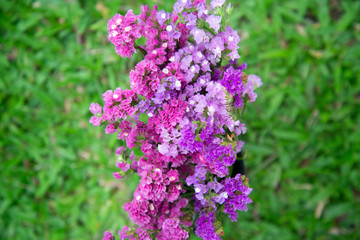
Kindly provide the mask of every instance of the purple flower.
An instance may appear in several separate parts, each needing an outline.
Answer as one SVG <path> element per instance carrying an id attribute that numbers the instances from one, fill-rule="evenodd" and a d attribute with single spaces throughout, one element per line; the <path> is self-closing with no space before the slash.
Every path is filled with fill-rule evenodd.
<path id="1" fill-rule="evenodd" d="M 223 4 L 224 4 L 226 0 L 212 0 L 210 4 L 211 8 L 212 11 L 214 8 L 223 6 Z"/>
<path id="2" fill-rule="evenodd" d="M 242 75 L 242 71 L 240 70 L 235 70 L 232 66 L 225 71 L 223 78 L 220 82 L 234 98 L 235 100 L 235 107 L 237 108 L 242 106 L 243 102 L 242 98 L 244 94 L 245 88 L 245 86 L 243 82 L 241 77 Z"/>
<path id="3" fill-rule="evenodd" d="M 250 192 L 251 194 L 252 189 L 243 184 L 240 173 L 239 175 L 238 173 L 234 178 L 227 178 L 223 181 L 224 189 L 227 193 L 228 197 L 225 201 L 225 206 L 224 213 L 226 213 L 231 219 L 231 221 L 236 221 L 236 220 L 238 216 L 237 210 L 244 211 L 248 211 L 247 204 L 252 203 L 252 201 L 249 197 Z"/>
<path id="4" fill-rule="evenodd" d="M 197 4 L 196 7 L 198 11 L 198 17 L 201 18 L 206 18 L 206 17 L 208 14 L 208 10 L 206 5 L 202 2 L 201 2 Z"/>
<path id="5" fill-rule="evenodd" d="M 223 190 L 223 185 L 221 183 L 217 182 L 216 178 L 213 178 L 215 179 L 211 182 L 208 182 L 207 186 L 209 186 L 207 187 L 215 191 L 215 193 L 219 193 L 222 188 Z"/>
<path id="6" fill-rule="evenodd" d="M 215 217 L 215 212 L 211 212 L 207 214 L 205 213 L 207 212 L 203 211 L 200 213 L 200 217 L 197 219 L 196 224 L 196 230 L 195 232 L 197 236 L 205 240 L 221 240 L 221 239 L 215 232 L 216 230 L 214 225 Z"/>
<path id="7" fill-rule="evenodd" d="M 209 42 L 209 38 L 206 34 L 205 31 L 197 28 L 193 28 L 190 32 L 194 37 L 194 39 L 197 44 Z"/>
<path id="8" fill-rule="evenodd" d="M 239 55 L 237 50 L 234 50 L 230 52 L 227 56 L 231 58 L 229 59 L 236 60 L 234 59 L 239 59 L 240 57 L 240 55 Z"/>
<path id="9" fill-rule="evenodd" d="M 227 26 L 225 29 L 225 31 L 221 33 L 222 37 L 225 41 L 229 50 L 235 50 L 239 48 L 238 45 L 239 41 L 240 43 L 240 38 L 237 32 L 233 30 L 230 26 Z"/>
<path id="10" fill-rule="evenodd" d="M 253 85 L 255 89 L 261 87 L 263 83 L 262 82 L 260 78 L 256 75 L 251 74 L 249 75 L 248 76 L 248 82 L 251 82 Z"/>
<path id="11" fill-rule="evenodd" d="M 222 51 L 225 49 L 224 44 L 224 43 L 221 37 L 216 37 L 212 39 L 210 48 L 215 57 L 221 58 Z"/>
<path id="12" fill-rule="evenodd" d="M 194 125 L 190 124 L 185 126 L 184 126 L 181 131 L 181 136 L 179 140 L 179 146 L 181 150 L 184 154 L 191 152 L 193 152 L 200 151 L 203 147 L 203 143 L 201 142 L 195 141 L 195 139 L 196 135 L 193 133 L 192 126 Z"/>
<path id="13" fill-rule="evenodd" d="M 203 72 L 210 72 L 211 71 L 210 66 L 210 65 L 209 61 L 205 59 L 206 60 L 202 61 L 201 66 Z"/>
<path id="14" fill-rule="evenodd" d="M 208 191 L 208 190 L 205 184 L 196 184 L 194 185 L 195 197 L 202 203 L 200 204 L 205 205 L 207 201 L 206 200 L 204 197 L 204 193 L 205 195 Z"/>
<path id="15" fill-rule="evenodd" d="M 217 16 L 213 14 L 209 16 L 208 16 L 206 20 L 206 22 L 208 22 L 210 26 L 211 29 L 212 27 L 215 31 L 217 33 L 220 28 L 220 25 L 222 18 L 221 16 Z"/>
<path id="16" fill-rule="evenodd" d="M 166 12 L 163 10 L 162 10 L 156 13 L 156 15 L 157 19 L 160 24 L 160 26 L 162 26 L 166 20 L 170 19 L 170 13 Z"/>
<path id="17" fill-rule="evenodd" d="M 173 6 L 175 12 L 180 13 L 183 11 L 185 7 L 187 8 L 191 7 L 191 1 L 189 0 L 179 0 L 174 4 L 174 8 Z"/>
<path id="18" fill-rule="evenodd" d="M 172 24 L 166 26 L 166 31 L 168 32 L 169 36 L 175 38 L 175 39 L 179 39 L 181 35 L 181 32 L 177 31 L 175 26 L 174 23 L 170 23 Z"/>
<path id="19" fill-rule="evenodd" d="M 186 26 L 188 30 L 191 30 L 196 27 L 197 18 L 196 14 L 195 14 L 189 13 L 191 14 L 187 14 L 185 17 Z"/>
<path id="20" fill-rule="evenodd" d="M 213 198 L 215 202 L 220 204 L 222 205 L 228 197 L 228 195 L 226 191 L 225 191 L 223 192 L 222 192 L 216 196 L 214 197 Z"/>
<path id="21" fill-rule="evenodd" d="M 236 150 L 235 148 L 236 152 L 237 153 L 241 152 L 242 148 L 244 144 L 244 142 L 240 140 L 239 140 L 236 146 Z"/>
<path id="22" fill-rule="evenodd" d="M 181 61 L 181 63 L 180 68 L 185 71 L 187 71 L 190 67 L 192 60 L 192 56 L 190 55 L 188 55 L 184 57 Z"/>

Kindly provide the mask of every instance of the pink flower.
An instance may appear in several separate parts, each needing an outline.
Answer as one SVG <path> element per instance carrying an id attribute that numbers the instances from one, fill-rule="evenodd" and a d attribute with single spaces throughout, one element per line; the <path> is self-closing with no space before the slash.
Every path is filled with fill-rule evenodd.
<path id="1" fill-rule="evenodd" d="M 122 174 L 121 176 L 119 172 L 113 172 L 113 175 L 115 179 L 119 179 L 123 178 Z"/>
<path id="2" fill-rule="evenodd" d="M 89 121 L 89 124 L 90 122 L 93 126 L 97 127 L 95 126 L 100 126 L 101 124 L 101 117 L 92 116 Z"/>
<path id="3" fill-rule="evenodd" d="M 159 127 L 161 126 L 168 130 L 171 130 L 181 119 L 186 109 L 187 105 L 187 103 L 179 99 L 172 99 L 169 103 L 164 105 L 163 109 L 160 113 L 159 115 L 161 125 Z"/>
<path id="4" fill-rule="evenodd" d="M 130 203 L 126 203 L 123 207 L 125 211 L 129 213 L 129 216 L 132 221 L 141 227 L 143 227 L 148 226 L 151 220 L 150 209 L 151 207 L 150 202 L 138 196 L 133 199 Z"/>
<path id="5" fill-rule="evenodd" d="M 107 125 L 105 129 L 105 133 L 108 134 L 112 134 L 118 131 L 115 127 L 115 125 L 111 123 Z"/>
<path id="6" fill-rule="evenodd" d="M 137 64 L 135 68 L 135 70 L 131 70 L 130 75 L 130 82 L 132 90 L 137 93 L 147 98 L 149 98 L 153 97 L 155 93 L 158 88 L 158 86 L 162 77 L 162 73 L 157 65 L 152 61 L 145 59 Z"/>
<path id="7" fill-rule="evenodd" d="M 121 16 L 120 14 L 116 14 L 113 18 L 108 21 L 108 40 L 115 45 L 115 49 L 117 54 L 118 54 L 122 57 L 131 57 L 136 50 L 134 46 L 135 40 L 141 36 L 139 30 L 140 28 L 138 24 L 136 23 L 137 17 L 132 11 L 133 10 L 128 10 L 125 16 Z"/>
<path id="8" fill-rule="evenodd" d="M 173 202 L 179 198 L 181 191 L 182 190 L 181 185 L 171 185 L 169 188 L 169 195 L 167 199 L 169 202 Z"/>
<path id="9" fill-rule="evenodd" d="M 115 166 L 121 169 L 122 171 L 127 172 L 130 168 L 130 164 L 125 162 L 116 162 Z"/>
<path id="10" fill-rule="evenodd" d="M 157 236 L 157 239 L 160 240 L 179 240 L 188 239 L 189 236 L 187 231 L 181 228 L 180 224 L 180 220 L 177 218 L 170 218 L 168 219 L 167 219 L 163 222 L 162 229 Z"/>
<path id="11" fill-rule="evenodd" d="M 90 112 L 95 115 L 93 116 L 89 119 L 89 123 L 90 123 L 94 126 L 99 126 L 101 125 L 102 117 L 102 107 L 97 103 L 91 103 L 90 107 L 89 108 Z"/>
<path id="12" fill-rule="evenodd" d="M 97 103 L 91 103 L 90 108 L 89 106 L 89 110 L 90 110 L 92 114 L 96 115 L 97 114 L 101 114 L 102 112 L 102 107 Z"/>
<path id="13" fill-rule="evenodd" d="M 178 171 L 174 169 L 170 169 L 168 173 L 167 173 L 169 181 L 172 182 L 178 182 L 179 180 L 178 175 Z"/>

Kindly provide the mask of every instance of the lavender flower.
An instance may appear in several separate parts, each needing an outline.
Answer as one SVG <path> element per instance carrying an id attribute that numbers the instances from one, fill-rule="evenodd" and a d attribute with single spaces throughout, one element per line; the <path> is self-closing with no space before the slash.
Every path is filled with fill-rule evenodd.
<path id="1" fill-rule="evenodd" d="M 162 10 L 158 12 L 157 11 L 156 16 L 158 21 L 161 27 L 163 25 L 166 20 L 170 19 L 170 13 L 168 13 L 163 10 Z"/>
<path id="2" fill-rule="evenodd" d="M 210 26 L 211 29 L 212 27 L 215 31 L 217 33 L 220 28 L 220 25 L 222 18 L 221 16 L 217 16 L 213 14 L 209 16 L 208 16 L 206 20 L 206 22 L 208 22 Z"/>

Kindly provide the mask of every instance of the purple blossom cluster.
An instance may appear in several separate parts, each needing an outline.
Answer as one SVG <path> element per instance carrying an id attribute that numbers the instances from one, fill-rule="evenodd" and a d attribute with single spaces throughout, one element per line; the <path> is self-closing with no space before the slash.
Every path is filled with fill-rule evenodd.
<path id="1" fill-rule="evenodd" d="M 255 75 L 246 75 L 246 63 L 239 63 L 238 44 L 241 37 L 227 24 L 232 9 L 230 4 L 225 5 L 225 0 L 212 0 L 209 5 L 203 0 L 177 0 L 172 13 L 145 6 L 141 7 L 140 15 L 136 15 L 130 10 L 123 16 L 117 13 L 108 23 L 108 39 L 115 47 L 116 53 L 123 57 L 130 57 L 135 53 L 143 54 L 143 58 L 130 73 L 130 89 L 107 90 L 103 95 L 104 104 L 92 103 L 89 109 L 93 115 L 89 122 L 95 126 L 104 125 L 106 134 L 116 134 L 117 139 L 125 141 L 127 145 L 119 147 L 116 151 L 116 166 L 119 171 L 112 173 L 117 180 L 128 174 L 138 174 L 140 180 L 131 202 L 125 203 L 123 207 L 136 227 L 124 226 L 119 233 L 120 239 L 187 239 L 192 232 L 202 239 L 220 239 L 224 233 L 221 223 L 216 217 L 222 212 L 233 221 L 237 221 L 238 211 L 247 211 L 247 204 L 252 202 L 249 195 L 252 191 L 245 176 L 238 174 L 232 178 L 231 169 L 244 143 L 240 137 L 247 132 L 244 124 L 240 122 L 240 114 L 247 103 L 254 102 L 257 96 L 254 90 L 262 84 L 261 79 Z M 105 231 L 103 239 L 115 239 L 111 233 Z M 134 155 L 134 148 L 142 151 L 141 155 Z M 146 39 L 146 44 L 138 45 L 140 39 Z"/>

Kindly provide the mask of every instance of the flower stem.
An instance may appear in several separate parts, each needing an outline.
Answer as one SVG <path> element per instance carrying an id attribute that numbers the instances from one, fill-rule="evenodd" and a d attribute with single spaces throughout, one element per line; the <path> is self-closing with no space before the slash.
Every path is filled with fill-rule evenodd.
<path id="1" fill-rule="evenodd" d="M 139 51 L 145 56 L 147 55 L 147 51 L 141 47 L 135 44 L 134 45 L 135 49 L 137 49 Z"/>

